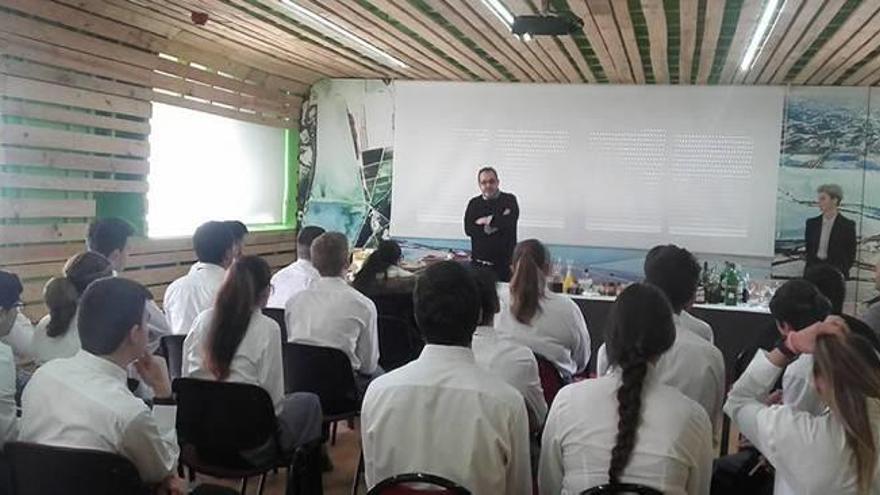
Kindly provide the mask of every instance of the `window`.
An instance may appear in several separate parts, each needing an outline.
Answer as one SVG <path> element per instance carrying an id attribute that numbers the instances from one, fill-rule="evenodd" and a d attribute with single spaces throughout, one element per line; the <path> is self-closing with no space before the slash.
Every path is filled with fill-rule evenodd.
<path id="1" fill-rule="evenodd" d="M 150 143 L 151 147 L 147 221 L 148 234 L 152 237 L 189 236 L 204 221 L 238 219 L 249 225 L 282 224 L 286 181 L 285 130 L 236 120 L 163 104 L 154 104 L 151 125 Z"/>

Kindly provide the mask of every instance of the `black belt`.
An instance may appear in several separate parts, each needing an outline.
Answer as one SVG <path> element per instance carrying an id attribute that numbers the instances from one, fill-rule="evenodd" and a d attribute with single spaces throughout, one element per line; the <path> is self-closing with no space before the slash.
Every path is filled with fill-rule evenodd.
<path id="1" fill-rule="evenodd" d="M 491 267 L 495 266 L 495 263 L 478 259 L 472 257 L 472 261 L 477 264 L 484 266 Z"/>

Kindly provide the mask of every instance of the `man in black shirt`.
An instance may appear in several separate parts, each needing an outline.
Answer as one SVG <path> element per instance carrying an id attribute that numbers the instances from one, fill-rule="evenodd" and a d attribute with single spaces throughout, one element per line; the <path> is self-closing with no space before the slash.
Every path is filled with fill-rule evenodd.
<path id="1" fill-rule="evenodd" d="M 478 173 L 478 182 L 482 194 L 469 200 L 464 219 L 465 234 L 471 238 L 473 264 L 477 266 L 490 267 L 496 272 L 499 281 L 509 282 L 511 276 L 510 265 L 513 251 L 517 241 L 517 225 L 519 210 L 516 198 L 513 194 L 500 192 L 497 171 L 491 167 L 483 167 Z"/>

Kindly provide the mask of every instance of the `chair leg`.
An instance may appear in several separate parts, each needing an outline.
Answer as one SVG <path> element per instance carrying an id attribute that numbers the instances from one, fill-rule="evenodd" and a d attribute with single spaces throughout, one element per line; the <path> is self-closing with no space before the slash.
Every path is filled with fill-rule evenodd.
<path id="1" fill-rule="evenodd" d="M 355 475 L 352 485 L 351 491 L 351 495 L 357 495 L 358 485 L 359 487 L 361 475 L 364 471 L 364 461 L 363 450 L 361 446 L 358 464 Z"/>
<path id="2" fill-rule="evenodd" d="M 267 474 L 265 472 L 261 475 L 258 490 L 258 495 L 262 495 L 264 490 Z"/>
<path id="3" fill-rule="evenodd" d="M 338 425 L 338 421 L 334 421 L 331 425 L 331 443 L 330 441 L 331 446 L 334 446 L 336 442 L 337 430 Z"/>
<path id="4" fill-rule="evenodd" d="M 243 478 L 242 481 L 240 494 L 242 495 L 246 495 L 248 478 Z"/>

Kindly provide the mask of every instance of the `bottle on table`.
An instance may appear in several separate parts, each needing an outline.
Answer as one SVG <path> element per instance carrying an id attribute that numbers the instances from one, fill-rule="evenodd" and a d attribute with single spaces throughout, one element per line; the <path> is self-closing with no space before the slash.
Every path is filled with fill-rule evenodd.
<path id="1" fill-rule="evenodd" d="M 724 303 L 728 306 L 735 306 L 737 303 L 740 296 L 739 290 L 739 278 L 736 272 L 735 265 L 728 263 L 723 277 L 724 293 Z"/>
<path id="2" fill-rule="evenodd" d="M 568 264 L 566 274 L 563 280 L 562 287 L 563 293 L 569 294 L 573 292 L 577 284 L 577 282 L 573 274 L 572 269 L 572 265 Z"/>

